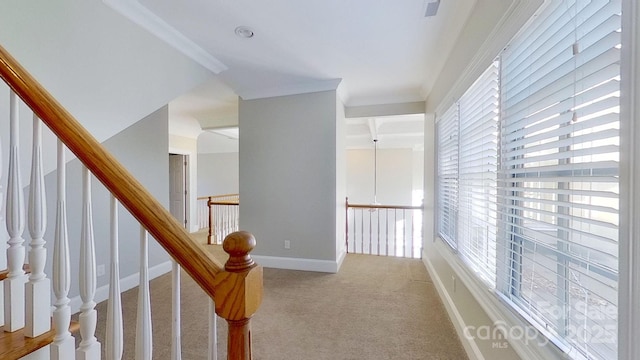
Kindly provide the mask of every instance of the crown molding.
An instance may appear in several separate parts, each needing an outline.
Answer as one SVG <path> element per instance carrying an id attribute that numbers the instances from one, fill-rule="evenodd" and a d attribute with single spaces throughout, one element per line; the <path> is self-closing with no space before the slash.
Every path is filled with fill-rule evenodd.
<path id="1" fill-rule="evenodd" d="M 343 79 L 331 79 L 329 80 L 318 80 L 300 83 L 289 84 L 285 84 L 275 87 L 256 89 L 239 89 L 235 92 L 244 100 L 249 100 L 275 97 L 327 91 L 336 90 Z"/>
<path id="2" fill-rule="evenodd" d="M 116 11 L 162 40 L 207 69 L 217 74 L 223 71 L 227 70 L 227 66 L 207 52 L 201 47 L 189 39 L 136 0 L 103 0 L 104 3 Z"/>
<path id="3" fill-rule="evenodd" d="M 551 0 L 514 0 L 500 19 L 495 25 L 461 74 L 438 104 L 434 104 L 428 97 L 426 102 L 427 108 L 427 112 L 443 113 L 477 78 L 489 65 L 502 50 L 508 45 L 511 40 L 523 27 L 530 19 L 532 15 L 546 2 Z"/>

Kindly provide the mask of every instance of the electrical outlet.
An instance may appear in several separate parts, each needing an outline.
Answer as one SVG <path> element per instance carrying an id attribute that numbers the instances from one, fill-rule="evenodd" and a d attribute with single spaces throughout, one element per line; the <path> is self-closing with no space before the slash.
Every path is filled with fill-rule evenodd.
<path id="1" fill-rule="evenodd" d="M 97 271 L 97 276 L 104 276 L 105 274 L 105 265 L 103 264 L 99 265 L 98 264 Z"/>
<path id="2" fill-rule="evenodd" d="M 291 245 L 291 244 L 289 240 L 285 240 L 284 243 L 284 248 L 286 249 L 290 249 Z"/>

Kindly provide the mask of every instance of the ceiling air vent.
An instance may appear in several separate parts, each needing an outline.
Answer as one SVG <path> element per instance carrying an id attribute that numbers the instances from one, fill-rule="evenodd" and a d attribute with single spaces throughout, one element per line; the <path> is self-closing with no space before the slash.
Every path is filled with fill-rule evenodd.
<path id="1" fill-rule="evenodd" d="M 425 17 L 432 17 L 436 15 L 437 13 L 440 2 L 440 0 L 428 0 L 428 1 L 426 5 Z"/>

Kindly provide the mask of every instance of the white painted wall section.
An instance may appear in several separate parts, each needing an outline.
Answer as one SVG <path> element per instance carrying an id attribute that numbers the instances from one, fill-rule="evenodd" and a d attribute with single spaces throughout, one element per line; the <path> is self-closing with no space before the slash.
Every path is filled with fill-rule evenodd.
<path id="1" fill-rule="evenodd" d="M 386 205 L 411 205 L 414 180 L 414 151 L 410 149 L 377 149 L 377 202 Z M 374 149 L 363 149 L 361 150 L 347 150 L 347 193 L 350 203 L 359 204 L 373 204 L 374 184 Z"/>

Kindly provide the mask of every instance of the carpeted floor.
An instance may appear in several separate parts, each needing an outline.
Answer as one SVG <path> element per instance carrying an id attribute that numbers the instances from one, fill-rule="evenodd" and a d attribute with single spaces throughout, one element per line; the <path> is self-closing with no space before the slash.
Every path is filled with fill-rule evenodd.
<path id="1" fill-rule="evenodd" d="M 264 300 L 259 311 L 252 320 L 253 356 L 255 360 L 280 360 L 413 359 L 417 360 L 438 359 L 468 359 L 424 266 L 420 260 L 348 254 L 338 274 L 331 274 L 273 269 L 264 269 Z M 207 298 L 199 287 L 183 273 L 182 280 L 182 360 L 207 360 Z M 171 278 L 169 273 L 151 281 L 153 327 L 154 359 L 170 359 L 171 309 Z M 133 359 L 135 330 L 137 289 L 132 289 L 122 295 L 126 344 L 124 359 Z M 218 359 L 226 359 L 226 324 L 220 318 L 218 322 Z M 97 306 L 99 315 L 97 337 L 103 343 L 106 320 L 106 301 Z M 219 246 L 207 246 L 211 251 L 222 259 L 225 255 Z M 199 240 L 204 242 L 200 233 Z"/>

